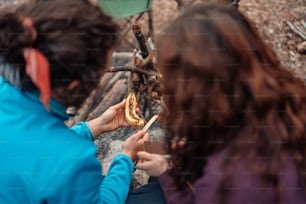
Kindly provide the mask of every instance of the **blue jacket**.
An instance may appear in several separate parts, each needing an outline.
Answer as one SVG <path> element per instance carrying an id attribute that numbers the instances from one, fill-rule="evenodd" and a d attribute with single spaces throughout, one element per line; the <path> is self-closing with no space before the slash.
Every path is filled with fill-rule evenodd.
<path id="1" fill-rule="evenodd" d="M 38 96 L 32 93 L 25 92 L 21 92 L 0 77 L 0 196 L 0 203 L 6 204 L 37 203 L 72 204 L 108 203 L 111 204 L 124 203 L 128 193 L 133 171 L 133 164 L 130 158 L 124 154 L 120 154 L 113 160 L 108 173 L 103 179 L 101 163 L 96 159 L 96 147 L 93 142 L 93 137 L 86 123 L 79 123 L 74 127 L 70 129 L 65 126 L 63 122 L 66 118 L 65 111 L 63 107 L 54 101 L 50 102 L 52 111 L 48 112 L 40 102 Z"/>

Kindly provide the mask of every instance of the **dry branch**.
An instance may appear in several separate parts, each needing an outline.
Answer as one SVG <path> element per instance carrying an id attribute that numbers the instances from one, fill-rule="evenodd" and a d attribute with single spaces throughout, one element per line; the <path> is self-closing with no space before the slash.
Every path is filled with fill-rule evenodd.
<path id="1" fill-rule="evenodd" d="M 159 78 L 161 78 L 161 75 L 160 74 L 153 71 L 148 71 L 135 67 L 119 66 L 111 68 L 108 72 L 114 72 L 127 71 L 134 72 L 147 75 L 148 76 L 155 76 Z"/>
<path id="2" fill-rule="evenodd" d="M 301 23 L 304 27 L 306 30 L 306 24 L 302 19 Z"/>
<path id="3" fill-rule="evenodd" d="M 133 56 L 133 53 L 131 52 L 114 52 L 112 56 L 113 59 L 118 59 L 131 61 Z"/>
<path id="4" fill-rule="evenodd" d="M 299 28 L 291 23 L 291 22 L 288 21 L 286 22 L 289 27 L 292 31 L 298 35 L 304 40 L 306 40 L 306 33 L 305 33 Z"/>
<path id="5" fill-rule="evenodd" d="M 115 75 L 110 79 L 106 85 L 104 90 L 103 93 L 106 94 L 111 88 L 112 90 L 112 88 L 117 81 L 123 78 L 128 78 L 124 76 L 126 76 L 125 74 L 127 73 L 121 72 L 117 72 L 119 73 L 115 73 Z M 100 98 L 102 98 L 101 95 Z"/>

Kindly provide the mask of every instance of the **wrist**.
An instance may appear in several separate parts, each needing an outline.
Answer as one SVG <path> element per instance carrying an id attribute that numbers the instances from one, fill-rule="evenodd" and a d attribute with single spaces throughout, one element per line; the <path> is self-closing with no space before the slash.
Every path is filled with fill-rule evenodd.
<path id="1" fill-rule="evenodd" d="M 121 153 L 126 155 L 134 162 L 136 160 L 136 156 L 132 156 L 134 155 L 130 152 L 125 150 L 122 150 Z"/>
<path id="2" fill-rule="evenodd" d="M 102 124 L 101 120 L 98 119 L 100 118 L 96 118 L 96 119 L 91 120 L 87 122 L 89 128 L 93 136 L 95 137 L 99 135 L 104 132 L 105 132 L 104 127 Z"/>

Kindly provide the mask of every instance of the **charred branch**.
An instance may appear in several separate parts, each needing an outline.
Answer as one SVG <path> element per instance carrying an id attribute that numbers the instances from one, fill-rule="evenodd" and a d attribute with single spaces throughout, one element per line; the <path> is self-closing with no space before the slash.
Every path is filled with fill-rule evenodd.
<path id="1" fill-rule="evenodd" d="M 112 68 L 107 72 L 113 72 L 126 71 L 135 72 L 141 74 L 143 74 L 149 76 L 156 76 L 157 78 L 161 78 L 161 75 L 159 73 L 152 71 L 148 71 L 135 67 L 118 66 Z"/>

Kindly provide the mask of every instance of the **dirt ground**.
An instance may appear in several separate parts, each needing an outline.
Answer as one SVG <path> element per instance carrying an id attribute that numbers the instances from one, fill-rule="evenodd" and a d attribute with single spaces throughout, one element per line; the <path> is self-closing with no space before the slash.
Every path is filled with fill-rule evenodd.
<path id="1" fill-rule="evenodd" d="M 297 51 L 297 45 L 304 41 L 290 30 L 288 24 L 287 26 L 286 21 L 290 21 L 296 25 L 300 24 L 301 20 L 306 20 L 306 0 L 258 0 L 254 1 L 246 0 L 242 0 L 241 5 L 241 11 L 245 13 L 256 25 L 265 40 L 273 47 L 282 63 L 286 67 L 294 72 L 298 76 L 304 79 L 305 82 L 306 76 L 306 55 L 299 54 Z"/>

